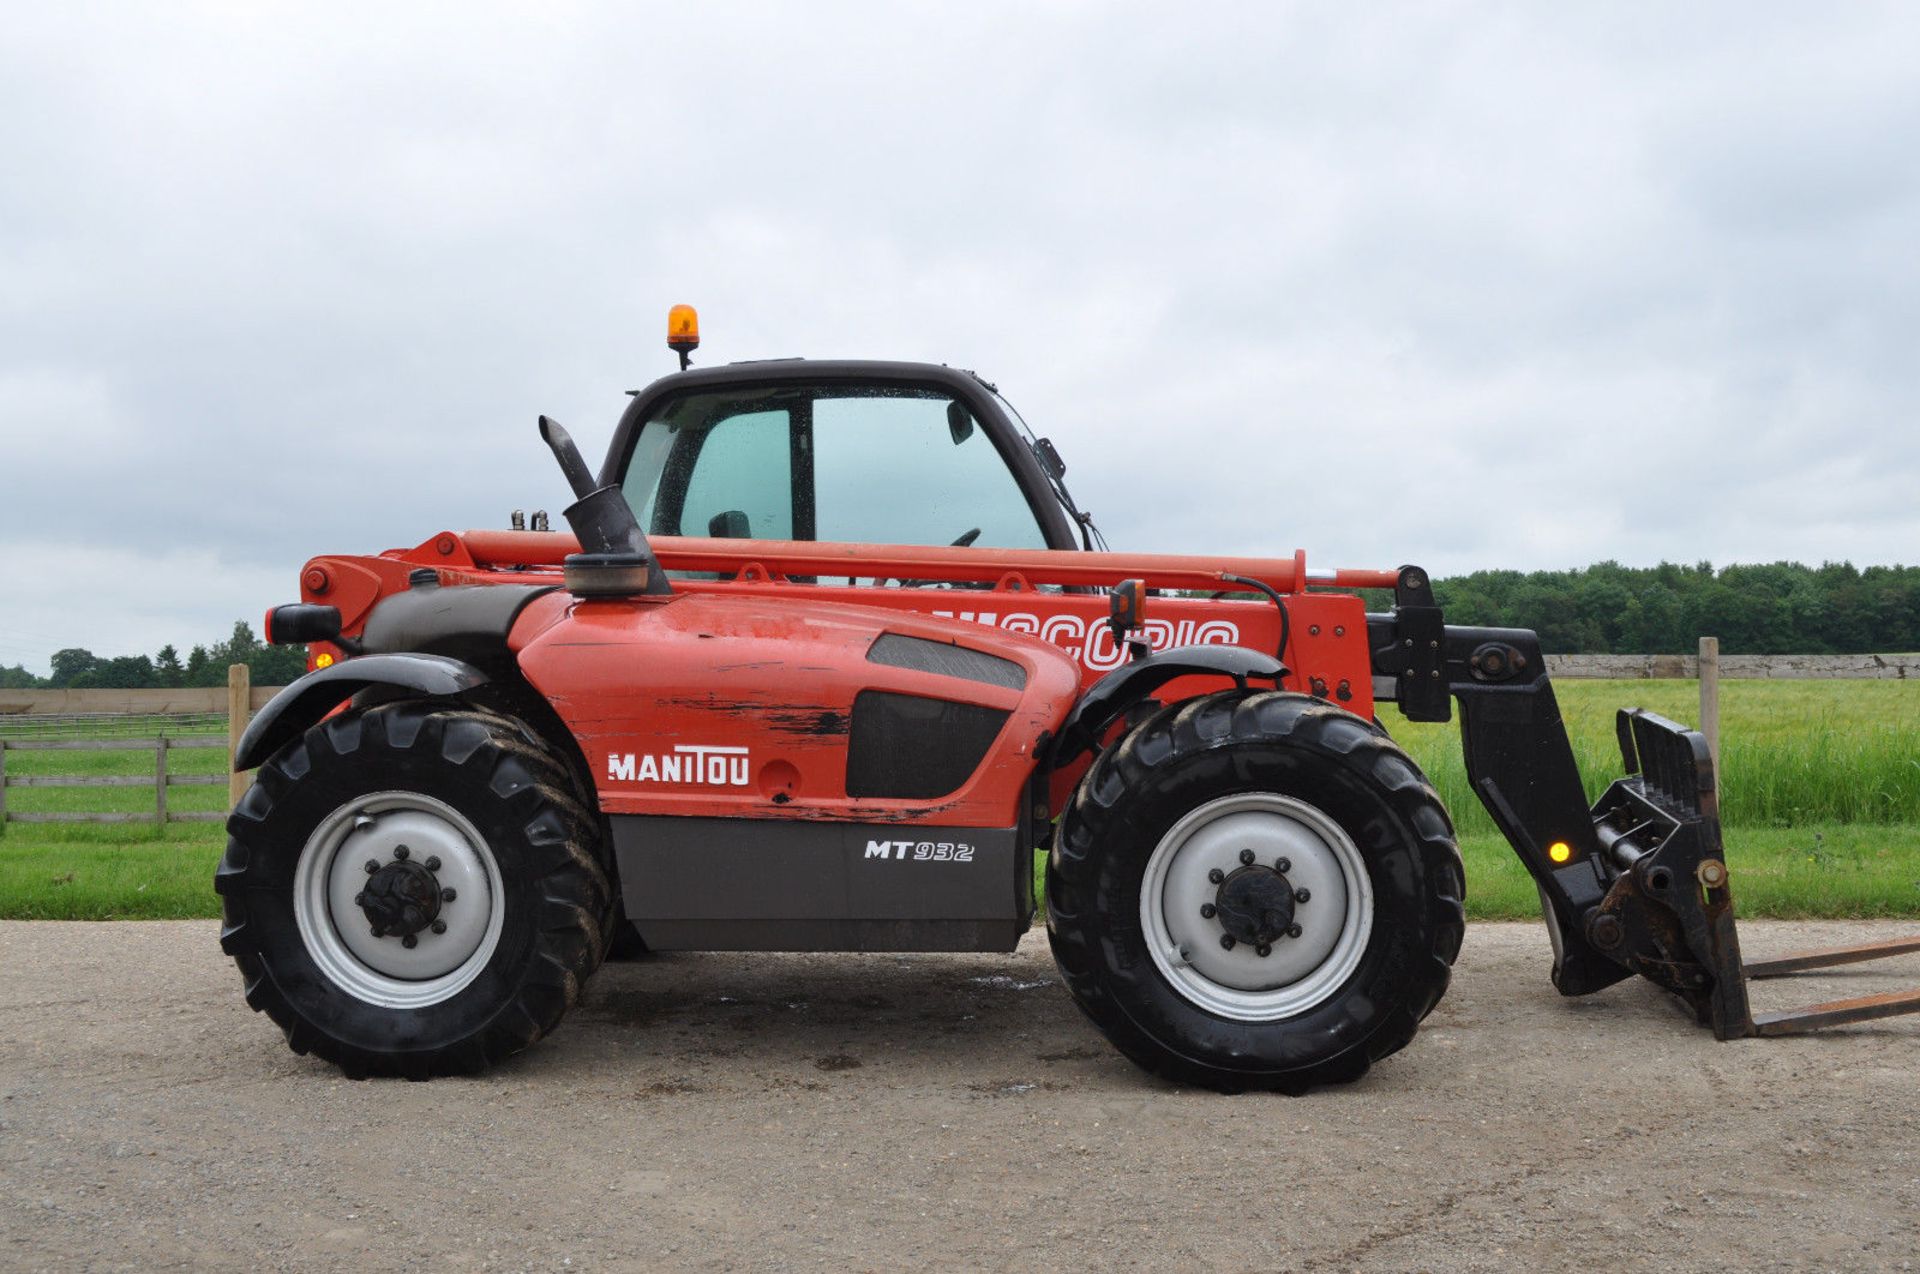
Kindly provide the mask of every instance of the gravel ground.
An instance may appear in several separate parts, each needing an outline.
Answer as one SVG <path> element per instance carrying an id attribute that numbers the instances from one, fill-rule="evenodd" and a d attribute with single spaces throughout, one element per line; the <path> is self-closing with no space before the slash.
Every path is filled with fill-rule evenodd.
<path id="1" fill-rule="evenodd" d="M 1534 925 L 1473 925 L 1452 990 L 1412 1046 L 1356 1085 L 1297 1099 L 1179 1091 L 1143 1076 L 1107 1048 L 1068 1001 L 1038 932 L 1013 956 L 670 956 L 604 968 L 558 1033 L 515 1062 L 473 1080 L 351 1082 L 287 1050 L 272 1024 L 247 1010 L 211 923 L 34 924 L 0 923 L 0 1266 L 15 1268 L 877 1269 L 926 1268 L 1920 1269 L 1920 1017 L 1794 1040 L 1716 1044 L 1651 987 L 1630 983 L 1581 1001 L 1561 1001 L 1547 984 L 1545 931 Z M 1885 968 L 1755 986 L 1760 1009 L 1920 983 L 1920 956 Z M 1900 924 L 1747 925 L 1749 955 L 1895 935 Z"/>

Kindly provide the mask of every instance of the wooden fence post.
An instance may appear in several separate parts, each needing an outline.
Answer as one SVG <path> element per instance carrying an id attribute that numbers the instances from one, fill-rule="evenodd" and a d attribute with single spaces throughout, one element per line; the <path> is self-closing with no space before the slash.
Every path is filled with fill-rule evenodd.
<path id="1" fill-rule="evenodd" d="M 6 813 L 6 743 L 5 739 L 0 739 L 0 837 L 5 834 L 7 818 Z"/>
<path id="2" fill-rule="evenodd" d="M 250 670 L 247 664 L 234 664 L 229 666 L 228 689 L 228 727 L 229 809 L 235 807 L 246 791 L 250 781 L 247 775 L 232 769 L 240 739 L 249 721 L 251 699 Z"/>
<path id="3" fill-rule="evenodd" d="M 1700 705 L 1700 729 L 1707 741 L 1715 772 L 1716 788 L 1720 785 L 1721 771 L 1720 754 L 1719 669 L 1719 643 L 1717 637 L 1700 637 L 1698 647 L 1698 670 Z"/>
<path id="4" fill-rule="evenodd" d="M 168 739 L 162 735 L 156 739 L 155 783 L 156 791 L 156 807 L 155 811 L 156 835 L 163 839 L 168 818 L 167 800 L 168 796 Z"/>

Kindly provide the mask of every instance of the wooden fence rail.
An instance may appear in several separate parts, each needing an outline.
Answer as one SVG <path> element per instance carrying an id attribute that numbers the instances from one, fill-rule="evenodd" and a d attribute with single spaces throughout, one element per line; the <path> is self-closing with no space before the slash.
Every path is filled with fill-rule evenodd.
<path id="1" fill-rule="evenodd" d="M 251 686 L 247 666 L 233 665 L 224 689 L 103 691 L 89 690 L 0 692 L 0 729 L 30 738 L 0 739 L 0 833 L 8 822 L 41 823 L 211 822 L 226 818 L 223 812 L 172 813 L 166 795 L 171 787 L 229 785 L 229 806 L 237 803 L 250 781 L 250 774 L 184 775 L 169 773 L 167 758 L 172 749 L 227 747 L 229 758 L 249 718 L 278 688 Z M 1696 655 L 1546 655 L 1549 673 L 1556 678 L 1601 677 L 1699 679 L 1701 684 L 1701 725 L 1718 759 L 1718 681 L 1727 678 L 1920 678 L 1920 654 L 1885 654 L 1842 656 L 1722 656 L 1716 639 L 1703 638 Z M 6 775 L 6 753 L 34 750 L 113 750 L 151 750 L 155 757 L 154 776 L 110 776 Z M 144 787 L 155 792 L 155 813 L 12 812 L 7 807 L 6 790 L 16 787 Z M 205 729 L 225 717 L 226 737 L 185 733 Z M 114 716 L 129 718 L 115 738 L 94 734 L 114 729 Z M 132 729 L 153 735 L 135 739 Z M 95 737 L 69 737 L 82 730 Z"/>
<path id="2" fill-rule="evenodd" d="M 150 821 L 161 827 L 170 822 L 223 822 L 227 812 L 170 812 L 167 797 L 172 787 L 226 785 L 227 775 L 170 774 L 167 759 L 173 749 L 224 749 L 229 745 L 225 735 L 163 737 L 136 741 L 120 738 L 17 741 L 0 739 L 0 828 L 7 823 L 125 823 Z M 155 791 L 155 813 L 121 812 L 17 812 L 8 808 L 7 790 L 27 787 L 146 787 Z M 153 775 L 87 776 L 59 775 L 7 775 L 7 754 L 30 751 L 101 751 L 105 750 L 148 750 L 156 756 Z"/>
<path id="3" fill-rule="evenodd" d="M 8 717 L 68 714 L 160 715 L 225 714 L 229 707 L 231 690 L 229 685 L 209 688 L 169 689 L 72 689 L 0 690 L 0 726 L 6 726 Z M 248 710 L 261 709 L 280 687 L 248 686 Z"/>
<path id="4" fill-rule="evenodd" d="M 8 823 L 119 823 L 152 822 L 160 830 L 168 823 L 225 821 L 227 810 L 179 812 L 169 810 L 168 791 L 179 786 L 228 786 L 228 809 L 238 802 L 252 776 L 232 772 L 230 760 L 258 702 L 246 664 L 231 665 L 225 697 L 224 734 L 198 733 L 217 720 L 198 699 L 189 705 L 191 725 L 155 717 L 164 706 L 157 697 L 183 692 L 104 692 L 109 695 L 134 697 L 116 701 L 116 706 L 147 718 L 138 724 L 153 735 L 136 739 L 124 733 L 75 738 L 67 717 L 103 705 L 80 697 L 96 692 L 61 692 L 58 701 L 0 703 L 0 714 L 12 707 L 17 715 L 0 717 L 0 728 L 28 737 L 0 738 L 0 834 Z M 154 756 L 153 775 L 7 775 L 7 754 L 34 751 L 115 751 L 150 751 Z M 154 813 L 49 811 L 19 812 L 8 809 L 8 789 L 25 788 L 151 788 L 154 793 Z M 177 774 L 169 772 L 169 753 L 182 749 L 223 749 L 230 763 L 223 774 Z M 49 712 L 26 713 L 25 708 L 53 709 Z M 102 731 L 112 728 L 103 721 L 97 728 Z"/>
<path id="5" fill-rule="evenodd" d="M 1717 655 L 1717 672 L 1721 680 L 1788 679 L 1890 680 L 1920 679 L 1920 654 L 1814 655 Z M 1699 657 L 1693 654 L 1628 655 L 1546 654 L 1547 671 L 1557 680 L 1587 678 L 1692 680 L 1699 676 Z"/>

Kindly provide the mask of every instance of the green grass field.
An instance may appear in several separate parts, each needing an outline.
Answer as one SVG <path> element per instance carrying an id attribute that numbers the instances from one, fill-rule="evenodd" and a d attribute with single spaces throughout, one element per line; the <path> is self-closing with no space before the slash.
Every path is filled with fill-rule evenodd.
<path id="1" fill-rule="evenodd" d="M 1751 916 L 1832 917 L 1920 915 L 1920 684 L 1897 681 L 1735 681 L 1722 683 L 1723 817 L 1740 914 Z M 0 918 L 187 918 L 219 914 L 210 881 L 225 839 L 219 824 L 129 825 L 9 824 L 0 838 Z M 1539 909 L 1531 882 L 1467 788 L 1455 725 L 1419 725 L 1398 720 L 1389 710 L 1387 724 L 1433 778 L 1457 821 L 1467 865 L 1469 913 L 1476 918 L 1531 918 Z M 1689 723 L 1697 716 L 1697 689 L 1692 682 L 1573 681 L 1557 687 L 1576 750 L 1593 796 L 1619 771 L 1612 713 L 1618 706 L 1642 706 Z M 6 798 L 14 811 L 152 811 L 151 789 L 13 787 Z M 9 774 L 151 775 L 152 752 L 7 752 Z M 168 799 L 175 811 L 222 809 L 225 787 L 174 787 Z M 221 773 L 221 751 L 177 749 L 168 762 L 175 773 Z"/>
<path id="2" fill-rule="evenodd" d="M 1721 683 L 1721 819 L 1730 827 L 1790 827 L 1813 824 L 1920 824 L 1920 681 L 1722 681 Z M 1564 681 L 1555 687 L 1590 797 L 1596 797 L 1621 770 L 1613 716 L 1619 707 L 1643 707 L 1690 725 L 1698 720 L 1698 689 L 1692 681 Z M 1464 836 L 1496 830 L 1468 788 L 1456 724 L 1425 724 L 1400 721 L 1389 711 L 1382 719 L 1432 778 Z"/>

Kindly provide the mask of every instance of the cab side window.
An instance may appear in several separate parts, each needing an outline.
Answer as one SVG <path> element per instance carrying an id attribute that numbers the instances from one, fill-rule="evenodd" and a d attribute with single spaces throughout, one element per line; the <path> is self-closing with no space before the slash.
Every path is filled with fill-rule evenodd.
<path id="1" fill-rule="evenodd" d="M 789 414 L 783 411 L 761 411 L 728 416 L 710 428 L 687 480 L 677 534 L 770 539 L 793 539 L 793 502 Z"/>
<path id="2" fill-rule="evenodd" d="M 688 424 L 675 420 L 650 421 L 642 431 L 623 485 L 649 535 L 778 539 L 794 538 L 790 412 L 780 409 L 725 411 Z"/>

